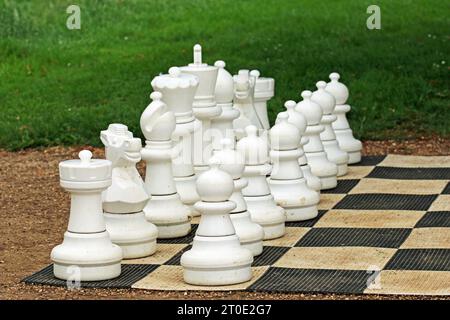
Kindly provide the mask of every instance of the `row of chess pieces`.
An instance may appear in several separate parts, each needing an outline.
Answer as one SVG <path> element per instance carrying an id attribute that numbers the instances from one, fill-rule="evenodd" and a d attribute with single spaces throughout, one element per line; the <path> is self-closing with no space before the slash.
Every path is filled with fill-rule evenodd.
<path id="1" fill-rule="evenodd" d="M 267 103 L 274 95 L 274 79 L 261 77 L 258 71 L 241 70 L 234 77 L 226 70 L 224 61 L 217 61 L 213 67 L 202 62 L 201 46 L 194 45 L 194 62 L 182 67 L 171 67 L 168 74 L 160 74 L 152 80 L 151 102 L 143 112 L 139 123 L 146 140 L 143 148 L 140 138 L 134 137 L 126 125 L 115 123 L 100 133 L 100 137 L 105 147 L 105 159 L 93 159 L 90 151 L 84 150 L 79 153 L 79 159 L 64 161 L 59 164 L 61 186 L 71 194 L 70 218 L 63 243 L 54 248 L 51 253 L 55 277 L 62 279 L 74 279 L 74 272 L 80 281 L 94 281 L 114 278 L 120 275 L 122 259 L 144 258 L 153 254 L 157 249 L 157 239 L 184 237 L 190 233 L 192 217 L 201 215 L 192 248 L 181 256 L 185 282 L 196 285 L 222 285 L 242 282 L 251 279 L 253 257 L 263 252 L 263 241 L 285 236 L 285 221 L 301 221 L 316 218 L 321 190 L 337 187 L 337 177 L 347 174 L 347 165 L 361 160 L 361 142 L 354 138 L 345 114 L 351 109 L 346 103 L 349 94 L 347 87 L 339 81 L 339 74 L 331 73 L 330 82 L 318 81 L 314 92 L 306 90 L 301 93 L 303 100 L 297 103 L 291 100 L 285 103 L 286 110 L 278 114 L 275 124 L 270 129 L 267 117 Z M 146 163 L 145 183 L 138 172 L 135 165 L 142 160 Z"/>

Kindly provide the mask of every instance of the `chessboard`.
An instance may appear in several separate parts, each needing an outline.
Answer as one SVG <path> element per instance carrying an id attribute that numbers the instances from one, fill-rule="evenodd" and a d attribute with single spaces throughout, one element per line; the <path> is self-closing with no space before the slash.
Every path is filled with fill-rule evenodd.
<path id="1" fill-rule="evenodd" d="M 183 271 L 179 261 L 182 253 L 189 249 L 199 222 L 198 218 L 192 219 L 192 232 L 186 237 L 167 240 L 158 240 L 158 248 L 155 254 L 147 258 L 123 261 L 121 276 L 113 280 L 80 283 L 82 287 L 106 288 L 131 288 L 151 290 L 193 290 L 224 291 L 235 290 L 269 292 L 380 294 L 450 295 L 450 157 L 439 157 L 389 155 L 363 157 L 362 162 L 349 167 L 349 174 L 339 179 L 337 188 L 321 192 L 320 213 L 316 219 L 302 222 L 287 222 L 287 235 L 278 239 L 265 241 L 263 253 L 253 260 L 253 277 L 249 282 L 228 286 L 213 287 L 188 285 L 183 280 Z M 51 264 L 42 270 L 24 279 L 24 283 L 66 286 L 66 281 L 54 278 Z"/>

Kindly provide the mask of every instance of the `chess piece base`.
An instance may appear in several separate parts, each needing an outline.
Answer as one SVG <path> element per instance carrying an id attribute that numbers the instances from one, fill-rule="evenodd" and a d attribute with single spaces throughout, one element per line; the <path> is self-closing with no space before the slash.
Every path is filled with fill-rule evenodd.
<path id="1" fill-rule="evenodd" d="M 174 177 L 175 182 L 177 191 L 183 204 L 184 204 L 189 208 L 191 212 L 191 216 L 200 216 L 200 213 L 195 210 L 193 206 L 196 202 L 200 200 L 198 195 L 196 191 L 196 175 L 193 175 L 185 177 Z"/>
<path id="2" fill-rule="evenodd" d="M 326 190 L 335 188 L 337 185 L 337 176 L 335 175 L 333 176 L 323 177 L 319 177 L 319 178 L 321 182 L 321 190 Z"/>
<path id="3" fill-rule="evenodd" d="M 185 282 L 195 285 L 205 285 L 209 286 L 218 285 L 227 285 L 241 283 L 250 280 L 252 276 L 251 264 L 254 260 L 250 251 L 241 247 L 237 235 L 228 235 L 230 236 L 208 237 L 196 236 L 194 239 L 193 248 L 182 255 L 181 260 L 181 264 L 184 269 L 184 278 Z"/>
<path id="4" fill-rule="evenodd" d="M 188 207 L 182 204 L 178 194 L 176 193 L 169 195 L 153 195 L 144 209 L 145 218 L 152 223 L 158 228 L 158 239 L 176 238 L 186 236 L 191 231 L 190 218 L 190 211 Z"/>
<path id="5" fill-rule="evenodd" d="M 328 160 L 326 153 L 323 151 L 319 152 L 309 153 L 306 154 L 308 161 L 309 166 L 310 164 L 312 174 L 313 174 L 319 178 L 321 182 L 321 190 L 331 189 L 337 187 L 337 168 L 336 164 Z"/>
<path id="6" fill-rule="evenodd" d="M 310 188 L 316 191 L 320 192 L 321 186 L 321 182 L 319 178 L 312 174 L 311 169 L 311 167 L 307 164 L 305 165 L 301 165 L 301 169 L 304 177 L 306 179 L 307 185 Z"/>
<path id="7" fill-rule="evenodd" d="M 111 242 L 109 234 L 107 231 L 96 233 L 76 233 L 65 231 L 63 243 L 55 247 L 51 253 L 51 258 L 54 264 L 53 269 L 55 277 L 63 280 L 96 281 L 112 279 L 118 277 L 121 272 L 122 249 Z"/>
<path id="8" fill-rule="evenodd" d="M 360 151 L 356 151 L 354 152 L 348 152 L 349 158 L 348 164 L 355 164 L 360 162 L 361 160 L 361 153 Z"/>
<path id="9" fill-rule="evenodd" d="M 302 221 L 314 218 L 318 215 L 318 211 L 317 204 L 319 203 L 320 197 L 319 193 L 307 187 L 305 178 L 299 178 L 301 179 L 289 180 L 279 180 L 269 179 L 269 186 L 270 184 L 272 194 L 276 202 L 286 210 L 286 221 Z"/>
<path id="10" fill-rule="evenodd" d="M 262 239 L 264 238 L 264 232 L 262 227 L 258 224 L 251 221 L 250 213 L 247 211 L 237 213 L 231 213 L 230 216 L 237 235 L 239 238 L 242 247 L 247 249 L 251 251 L 254 257 L 262 253 L 263 247 Z"/>
<path id="11" fill-rule="evenodd" d="M 284 209 L 276 205 L 272 195 L 271 194 L 263 196 L 259 196 L 243 197 L 246 201 L 247 205 L 247 209 L 250 214 L 252 221 L 261 225 L 264 231 L 264 236 L 263 240 L 267 240 L 282 237 L 285 233 L 285 222 L 286 218 Z"/>
<path id="12" fill-rule="evenodd" d="M 325 151 L 329 160 L 337 165 L 337 176 L 342 176 L 346 174 L 347 174 L 348 168 L 347 166 L 349 158 L 348 153 L 344 151 L 340 148 L 338 143 L 337 140 L 331 140 L 327 141 L 322 141 L 324 148 Z"/>
<path id="13" fill-rule="evenodd" d="M 349 157 L 348 164 L 352 164 L 357 163 L 361 161 L 362 142 L 354 138 L 351 129 L 335 129 L 336 138 L 339 144 L 340 148 L 348 153 Z"/>
<path id="14" fill-rule="evenodd" d="M 317 206 L 308 206 L 310 207 L 296 208 L 287 208 L 285 209 L 286 213 L 286 221 L 290 222 L 299 221 L 303 221 L 312 219 L 317 217 L 318 215 L 318 210 Z"/>
<path id="15" fill-rule="evenodd" d="M 123 259 L 130 259 L 146 257 L 152 255 L 156 250 L 156 240 L 158 233 L 156 226 L 146 221 L 143 211 L 141 212 L 127 214 L 107 213 L 105 211 L 104 216 L 105 223 L 112 242 L 120 246 L 123 252 Z"/>

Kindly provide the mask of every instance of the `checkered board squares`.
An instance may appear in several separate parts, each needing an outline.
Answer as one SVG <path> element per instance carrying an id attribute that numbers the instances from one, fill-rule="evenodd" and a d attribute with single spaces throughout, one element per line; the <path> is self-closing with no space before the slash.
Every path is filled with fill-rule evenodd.
<path id="1" fill-rule="evenodd" d="M 361 163 L 350 166 L 348 174 L 339 178 L 337 188 L 322 191 L 318 217 L 307 221 L 286 223 L 286 235 L 281 238 L 265 241 L 263 253 L 254 258 L 252 279 L 248 282 L 224 287 L 192 286 L 183 282 L 183 270 L 180 264 L 181 254 L 190 249 L 200 218 L 195 216 L 192 221 L 192 231 L 188 236 L 176 239 L 159 240 L 157 252 L 150 257 L 123 261 L 123 274 L 119 278 L 107 281 L 83 283 L 83 286 L 104 288 L 123 287 L 153 290 L 199 290 L 218 291 L 240 290 L 264 292 L 307 292 L 376 294 L 450 295 L 450 157 L 424 157 L 390 155 L 363 157 Z M 48 267 L 25 279 L 26 283 L 38 283 L 64 286 L 66 282 L 53 278 L 52 267 Z"/>

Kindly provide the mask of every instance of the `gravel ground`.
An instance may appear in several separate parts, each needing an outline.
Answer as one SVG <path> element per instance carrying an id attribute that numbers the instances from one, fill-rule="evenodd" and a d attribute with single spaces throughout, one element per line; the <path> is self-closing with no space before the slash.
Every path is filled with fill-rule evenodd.
<path id="1" fill-rule="evenodd" d="M 147 291 L 131 289 L 110 290 L 102 289 L 83 289 L 71 291 L 63 288 L 35 285 L 23 285 L 20 280 L 50 263 L 49 255 L 52 248 L 61 242 L 63 234 L 67 226 L 69 202 L 69 195 L 59 187 L 58 164 L 61 160 L 75 158 L 81 147 L 57 147 L 33 149 L 16 152 L 0 151 L 0 210 L 1 214 L 0 251 L 0 298 L 5 299 L 206 299 L 297 299 L 301 300 L 320 299 L 435 299 L 430 297 L 421 297 L 362 295 L 304 294 L 275 294 L 240 292 L 187 292 Z M 450 155 L 450 140 L 437 137 L 425 137 L 416 140 L 396 141 L 364 141 L 364 155 L 378 155 L 390 153 L 424 155 Z M 87 147 L 93 152 L 95 157 L 103 157 L 103 149 Z M 141 173 L 144 168 L 140 166 Z"/>

